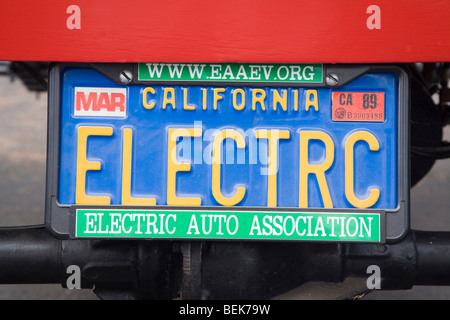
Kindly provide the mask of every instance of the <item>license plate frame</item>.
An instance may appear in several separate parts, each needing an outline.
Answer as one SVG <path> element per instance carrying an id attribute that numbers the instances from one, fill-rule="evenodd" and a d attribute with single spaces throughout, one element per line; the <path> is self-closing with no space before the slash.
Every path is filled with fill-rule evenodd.
<path id="1" fill-rule="evenodd" d="M 212 206 L 192 207 L 160 205 L 156 206 L 85 205 L 63 204 L 59 202 L 61 148 L 60 144 L 62 91 L 63 81 L 61 74 L 65 68 L 87 68 L 99 73 L 117 84 L 125 87 L 135 85 L 190 85 L 217 86 L 217 82 L 208 81 L 204 79 L 196 81 L 141 80 L 136 76 L 125 85 L 121 76 L 122 70 L 128 70 L 135 75 L 139 74 L 138 64 L 104 63 L 100 64 L 78 63 L 58 63 L 51 66 L 49 80 L 48 138 L 46 202 L 45 224 L 52 234 L 60 239 L 95 238 L 99 236 L 77 235 L 77 211 L 93 209 L 102 211 L 111 210 L 148 210 L 156 214 L 162 210 L 186 211 L 199 212 L 226 212 L 230 214 L 243 211 L 248 212 L 256 211 L 260 214 L 271 213 L 273 217 L 283 214 L 297 214 L 302 213 L 309 216 L 339 212 L 343 214 L 358 214 L 365 213 L 378 215 L 379 227 L 379 235 L 376 239 L 352 240 L 340 238 L 335 239 L 305 238 L 295 239 L 254 237 L 253 240 L 263 240 L 323 241 L 346 242 L 352 241 L 381 243 L 398 241 L 404 237 L 409 230 L 409 95 L 409 76 L 402 66 L 391 65 L 321 65 L 323 75 L 320 81 L 312 83 L 284 83 L 262 82 L 257 83 L 247 82 L 221 82 L 220 86 L 259 87 L 275 87 L 314 88 L 328 89 L 338 91 L 349 83 L 365 74 L 375 73 L 394 73 L 397 78 L 397 130 L 397 205 L 390 209 L 363 209 L 341 208 L 336 209 L 280 207 L 275 208 L 259 207 L 232 207 Z M 160 237 L 154 236 L 144 236 L 143 238 L 155 239 L 204 240 L 252 240 L 239 237 L 173 237 L 167 235 Z M 338 75 L 339 79 L 338 85 L 327 82 L 326 75 Z M 128 237 L 123 235 L 116 237 L 111 235 L 102 236 L 102 239 L 134 239 L 138 237 Z"/>

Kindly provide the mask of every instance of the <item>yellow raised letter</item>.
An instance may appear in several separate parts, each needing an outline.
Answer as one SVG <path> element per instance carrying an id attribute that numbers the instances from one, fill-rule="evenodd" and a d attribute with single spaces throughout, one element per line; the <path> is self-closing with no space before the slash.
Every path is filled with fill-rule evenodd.
<path id="1" fill-rule="evenodd" d="M 332 202 L 325 176 L 325 172 L 330 168 L 334 160 L 334 143 L 330 136 L 324 132 L 320 131 L 300 131 L 300 159 L 299 192 L 299 207 L 308 208 L 308 175 L 311 173 L 316 175 L 325 208 L 333 208 Z M 308 158 L 309 140 L 321 140 L 325 145 L 325 159 L 321 164 L 313 165 L 309 164 Z"/>
<path id="2" fill-rule="evenodd" d="M 177 197 L 176 192 L 176 173 L 179 171 L 190 171 L 191 167 L 190 163 L 181 163 L 177 162 L 176 142 L 178 137 L 202 137 L 202 129 L 200 128 L 189 129 L 183 128 L 178 128 L 174 129 L 169 129 L 168 136 L 168 169 L 167 184 L 167 205 L 192 206 L 201 206 L 201 198 L 197 197 Z"/>
<path id="3" fill-rule="evenodd" d="M 374 135 L 366 131 L 357 131 L 349 136 L 346 142 L 345 147 L 345 193 L 348 201 L 354 206 L 358 208 L 365 208 L 373 206 L 378 200 L 380 195 L 380 190 L 376 188 L 372 188 L 369 195 L 367 199 L 362 200 L 357 198 L 354 193 L 354 144 L 358 141 L 362 140 L 367 142 L 371 151 L 379 151 L 379 143 Z"/>
<path id="4" fill-rule="evenodd" d="M 277 104 L 281 104 L 280 105 L 284 111 L 287 111 L 287 91 L 286 89 L 282 90 L 283 92 L 283 97 L 281 97 L 278 91 L 279 90 L 274 89 L 273 92 L 273 110 L 276 111 L 277 109 Z"/>
<path id="5" fill-rule="evenodd" d="M 155 94 L 155 90 L 151 87 L 148 87 L 144 89 L 143 94 L 143 104 L 146 109 L 153 109 L 155 106 L 155 102 L 153 102 L 150 104 L 148 104 L 147 100 L 147 96 L 148 92 Z"/>
<path id="6" fill-rule="evenodd" d="M 164 90 L 163 105 L 163 109 L 166 109 L 166 106 L 171 103 L 174 110 L 176 108 L 175 101 L 175 97 L 174 88 L 165 88 Z M 170 100 L 168 97 L 168 93 L 170 93 Z"/>
<path id="7" fill-rule="evenodd" d="M 216 110 L 217 110 L 218 102 L 218 100 L 220 100 L 224 98 L 218 94 L 226 91 L 225 88 L 214 88 L 213 91 L 213 109 Z"/>
<path id="8" fill-rule="evenodd" d="M 318 111 L 319 111 L 318 102 L 317 90 L 307 90 L 306 95 L 306 101 L 305 110 L 308 111 L 310 106 L 314 106 L 315 110 Z M 311 95 L 313 96 L 313 100 L 310 99 Z"/>
<path id="9" fill-rule="evenodd" d="M 265 111 L 266 110 L 264 102 L 265 96 L 266 98 L 266 94 L 265 90 L 261 89 L 253 89 L 252 92 L 252 110 L 256 111 L 256 103 L 259 102 L 263 111 Z M 257 95 L 260 94 L 260 96 Z"/>
<path id="10" fill-rule="evenodd" d="M 202 88 L 203 96 L 203 110 L 206 110 L 207 108 L 207 90 L 206 88 Z"/>
<path id="11" fill-rule="evenodd" d="M 191 105 L 190 106 L 187 102 L 187 94 L 188 96 L 187 91 L 188 89 L 187 88 L 183 88 L 184 99 L 183 100 L 184 109 L 187 110 L 194 110 L 196 109 L 195 106 Z"/>
<path id="12" fill-rule="evenodd" d="M 294 90 L 294 111 L 298 111 L 298 90 L 296 90 L 298 89 Z"/>
<path id="13" fill-rule="evenodd" d="M 241 110 L 245 107 L 245 93 L 243 89 L 237 88 L 239 89 L 234 90 L 233 93 L 233 106 L 235 109 L 240 111 Z M 240 94 L 241 96 L 241 101 L 242 99 L 241 105 L 237 105 L 237 94 Z"/>
<path id="14" fill-rule="evenodd" d="M 217 202 L 225 206 L 231 206 L 235 205 L 241 201 L 244 197 L 246 190 L 244 187 L 238 187 L 236 191 L 234 196 L 228 198 L 224 196 L 221 191 L 221 156 L 222 142 L 227 138 L 231 138 L 235 140 L 238 148 L 245 148 L 245 140 L 242 135 L 238 132 L 232 129 L 226 129 L 219 132 L 214 139 L 213 144 L 213 152 L 212 175 L 212 191 L 213 195 Z"/>
<path id="15" fill-rule="evenodd" d="M 256 139 L 268 139 L 269 148 L 268 153 L 269 160 L 268 169 L 268 180 L 267 207 L 277 207 L 277 183 L 278 161 L 278 139 L 289 139 L 291 133 L 287 130 L 267 130 L 263 129 L 261 130 L 256 130 Z"/>
<path id="16" fill-rule="evenodd" d="M 91 170 L 101 170 L 101 163 L 97 161 L 89 161 L 86 159 L 87 145 L 87 138 L 92 135 L 101 136 L 111 136 L 113 132 L 113 127 L 98 127 L 80 126 L 78 130 L 77 164 L 76 183 L 76 204 L 89 205 L 110 205 L 110 197 L 106 196 L 88 196 L 85 191 L 86 187 L 86 171 Z"/>
<path id="17" fill-rule="evenodd" d="M 156 206 L 156 199 L 152 198 L 133 198 L 131 195 L 131 186 L 132 152 L 132 129 L 126 128 L 123 132 L 123 158 L 122 181 L 122 205 L 141 205 Z"/>

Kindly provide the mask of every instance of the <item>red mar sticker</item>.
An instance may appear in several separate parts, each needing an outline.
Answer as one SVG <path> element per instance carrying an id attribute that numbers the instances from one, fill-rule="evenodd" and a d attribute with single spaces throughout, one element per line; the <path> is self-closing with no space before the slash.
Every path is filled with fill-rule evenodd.
<path id="1" fill-rule="evenodd" d="M 332 92 L 332 121 L 360 121 L 381 122 L 385 120 L 385 113 L 384 92 Z"/>

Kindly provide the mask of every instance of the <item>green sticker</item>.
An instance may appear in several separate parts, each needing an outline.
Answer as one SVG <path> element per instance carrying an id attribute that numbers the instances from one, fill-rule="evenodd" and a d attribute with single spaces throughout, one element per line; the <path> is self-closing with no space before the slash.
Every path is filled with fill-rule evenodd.
<path id="1" fill-rule="evenodd" d="M 214 82 L 251 82 L 292 83 L 321 83 L 323 78 L 323 69 L 322 64 L 263 64 L 241 63 L 139 63 L 139 75 L 138 80 L 143 81 L 185 81 Z"/>
<path id="2" fill-rule="evenodd" d="M 181 210 L 89 209 L 77 209 L 75 237 L 104 238 L 150 238 L 173 239 L 214 239 L 259 240 L 300 240 L 381 242 L 381 225 L 379 213 L 352 213 L 311 212 L 255 211 Z"/>

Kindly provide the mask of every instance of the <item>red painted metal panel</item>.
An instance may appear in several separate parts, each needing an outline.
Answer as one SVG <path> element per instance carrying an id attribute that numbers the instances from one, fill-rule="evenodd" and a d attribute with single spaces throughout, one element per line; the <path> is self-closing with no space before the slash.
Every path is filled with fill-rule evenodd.
<path id="1" fill-rule="evenodd" d="M 199 62 L 324 62 L 328 63 L 349 62 L 413 62 L 450 61 L 450 0 L 359 0 L 355 1 L 343 0 L 231 0 L 227 1 L 173 0 L 113 0 L 70 0 L 53 1 L 17 0 L 3 2 L 0 7 L 0 60 L 107 62 Z M 76 5 L 80 10 L 79 17 L 76 11 L 67 10 L 70 5 Z M 375 10 L 366 12 L 371 4 L 379 7 L 379 16 Z"/>

